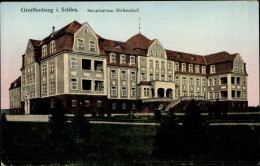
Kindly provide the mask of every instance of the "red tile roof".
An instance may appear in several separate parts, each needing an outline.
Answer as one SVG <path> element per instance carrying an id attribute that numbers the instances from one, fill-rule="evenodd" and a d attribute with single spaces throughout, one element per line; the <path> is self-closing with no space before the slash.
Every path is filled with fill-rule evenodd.
<path id="1" fill-rule="evenodd" d="M 235 57 L 237 55 L 232 55 L 232 56 L 228 53 L 224 51 L 223 52 L 219 52 L 214 54 L 206 55 L 205 57 L 206 63 L 207 65 L 220 63 L 225 62 L 232 61 Z"/>
<path id="2" fill-rule="evenodd" d="M 12 82 L 10 87 L 9 90 L 16 88 L 21 87 L 21 75 L 20 77 L 16 79 L 16 80 Z"/>
<path id="3" fill-rule="evenodd" d="M 147 50 L 155 40 L 151 40 L 146 37 L 140 33 L 138 34 L 137 34 L 132 37 L 125 42 L 132 44 L 131 45 L 133 50 L 134 49 L 138 49 L 136 48 Z"/>

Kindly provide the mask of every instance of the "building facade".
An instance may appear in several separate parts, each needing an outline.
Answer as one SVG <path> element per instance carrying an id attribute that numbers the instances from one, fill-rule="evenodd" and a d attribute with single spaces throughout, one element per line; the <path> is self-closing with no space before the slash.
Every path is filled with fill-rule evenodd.
<path id="1" fill-rule="evenodd" d="M 227 106 L 230 111 L 242 111 L 247 109 L 247 79 L 246 66 L 242 58 L 239 54 L 230 54 L 226 52 L 221 52 L 204 56 L 173 51 L 164 49 L 160 42 L 157 39 L 151 40 L 139 33 L 124 42 L 106 39 L 96 34 L 90 26 L 86 23 L 81 24 L 75 21 L 57 31 L 53 27 L 53 32 L 48 36 L 42 40 L 29 40 L 25 54 L 22 56 L 23 62 L 21 70 L 21 77 L 11 84 L 10 93 L 10 109 L 19 108 L 19 113 L 32 114 L 48 114 L 50 109 L 55 108 L 55 103 L 60 100 L 68 113 L 75 113 L 80 107 L 85 113 L 100 112 L 122 113 L 137 112 L 153 112 L 159 105 L 163 105 L 170 109 L 174 107 L 179 108 L 178 111 L 184 111 L 185 103 L 192 98 L 200 100 L 206 110 L 207 105 L 214 102 L 217 98 Z M 13 86 L 17 81 L 20 82 L 19 86 Z"/>

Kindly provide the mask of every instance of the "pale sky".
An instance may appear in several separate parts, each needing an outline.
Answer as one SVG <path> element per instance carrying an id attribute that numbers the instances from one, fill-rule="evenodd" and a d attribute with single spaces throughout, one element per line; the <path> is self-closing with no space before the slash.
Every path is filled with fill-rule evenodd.
<path id="1" fill-rule="evenodd" d="M 41 40 L 49 35 L 52 31 L 52 26 L 55 26 L 57 30 L 65 26 L 75 20 L 81 23 L 87 22 L 95 32 L 104 38 L 121 41 L 125 41 L 134 35 L 138 33 L 139 19 L 140 17 L 141 33 L 150 39 L 158 39 L 165 49 L 201 55 L 206 55 L 218 52 L 225 51 L 231 54 L 235 53 L 239 53 L 247 65 L 248 81 L 248 98 L 249 106 L 254 106 L 259 105 L 259 6 L 257 1 L 226 1 L 172 2 L 135 2 L 5 2 L 1 4 L 1 109 L 9 108 L 9 90 L 10 84 L 21 75 L 20 69 L 22 64 L 22 56 L 25 52 L 27 44 L 29 39 L 36 39 Z M 53 13 L 47 12 L 22 12 L 22 8 L 30 9 L 34 7 L 48 9 L 54 9 Z M 104 12 L 96 13 L 88 12 L 88 9 L 103 9 L 114 10 L 113 13 Z M 116 8 L 133 9 L 139 9 L 139 12 L 116 12 Z M 62 12 L 62 7 L 77 9 L 79 12 Z M 56 9 L 60 10 L 57 13 Z"/>

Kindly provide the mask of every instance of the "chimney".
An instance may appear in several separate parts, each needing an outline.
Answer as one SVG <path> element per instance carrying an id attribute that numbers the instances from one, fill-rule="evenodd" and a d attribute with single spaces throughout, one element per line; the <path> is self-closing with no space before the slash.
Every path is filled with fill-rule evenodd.
<path id="1" fill-rule="evenodd" d="M 52 29 L 52 33 L 56 32 L 55 31 L 55 26 L 53 26 Z"/>

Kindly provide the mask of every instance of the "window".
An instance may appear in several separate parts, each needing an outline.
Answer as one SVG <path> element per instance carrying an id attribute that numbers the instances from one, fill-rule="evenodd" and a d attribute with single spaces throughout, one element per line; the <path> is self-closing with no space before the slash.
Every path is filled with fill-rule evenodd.
<path id="1" fill-rule="evenodd" d="M 150 81 L 153 81 L 153 74 L 150 74 Z"/>
<path id="2" fill-rule="evenodd" d="M 239 85 L 240 85 L 240 77 L 237 77 L 236 83 Z"/>
<path id="3" fill-rule="evenodd" d="M 50 46 L 50 54 L 52 54 L 56 52 L 55 43 L 55 41 L 51 41 Z"/>
<path id="4" fill-rule="evenodd" d="M 42 58 L 46 57 L 47 55 L 47 45 L 43 45 L 45 46 L 42 46 Z"/>
<path id="5" fill-rule="evenodd" d="M 95 51 L 95 42 L 93 41 L 89 41 L 89 50 L 91 51 Z"/>
<path id="6" fill-rule="evenodd" d="M 110 55 L 110 63 L 116 63 L 116 54 L 112 53 Z"/>
<path id="7" fill-rule="evenodd" d="M 42 70 L 42 74 L 43 76 L 46 75 L 46 69 L 47 71 L 46 65 L 43 65 Z"/>
<path id="8" fill-rule="evenodd" d="M 217 78 L 214 78 L 214 86 L 218 85 Z"/>
<path id="9" fill-rule="evenodd" d="M 237 98 L 241 98 L 241 91 L 237 91 Z"/>
<path id="10" fill-rule="evenodd" d="M 182 72 L 186 72 L 186 64 L 184 63 L 182 63 Z"/>
<path id="11" fill-rule="evenodd" d="M 238 64 L 236 64 L 235 67 L 235 71 L 238 71 Z"/>
<path id="12" fill-rule="evenodd" d="M 193 72 L 193 65 L 191 64 L 189 64 L 189 72 Z"/>
<path id="13" fill-rule="evenodd" d="M 190 92 L 190 96 L 194 96 L 194 92 Z"/>
<path id="14" fill-rule="evenodd" d="M 136 81 L 136 73 L 135 72 L 131 72 L 131 81 Z"/>
<path id="15" fill-rule="evenodd" d="M 136 88 L 131 88 L 131 96 L 136 96 Z"/>
<path id="16" fill-rule="evenodd" d="M 132 109 L 135 109 L 135 103 L 132 103 Z"/>
<path id="17" fill-rule="evenodd" d="M 149 98 L 150 94 L 150 90 L 151 89 L 147 88 L 147 95 Z"/>
<path id="18" fill-rule="evenodd" d="M 156 61 L 156 68 L 159 68 L 159 61 Z"/>
<path id="19" fill-rule="evenodd" d="M 194 78 L 190 78 L 190 85 L 193 85 L 194 84 L 193 79 Z"/>
<path id="20" fill-rule="evenodd" d="M 84 29 L 84 33 L 88 34 L 88 29 Z"/>
<path id="21" fill-rule="evenodd" d="M 195 68 L 195 72 L 198 73 L 199 73 L 199 65 L 196 65 Z"/>
<path id="22" fill-rule="evenodd" d="M 155 76 L 155 80 L 159 80 L 159 75 L 157 73 Z"/>
<path id="23" fill-rule="evenodd" d="M 161 56 L 162 58 L 164 54 L 162 53 L 164 52 L 161 52 Z"/>
<path id="24" fill-rule="evenodd" d="M 175 62 L 175 71 L 179 71 L 179 63 L 177 62 Z"/>
<path id="25" fill-rule="evenodd" d="M 43 94 L 47 94 L 47 85 L 48 84 L 44 83 L 42 85 L 42 92 Z"/>
<path id="26" fill-rule="evenodd" d="M 156 57 L 158 57 L 158 51 L 156 51 Z"/>
<path id="27" fill-rule="evenodd" d="M 50 64 L 50 73 L 54 73 L 55 68 L 54 63 L 54 61 L 51 61 Z"/>
<path id="28" fill-rule="evenodd" d="M 71 105 L 72 107 L 76 107 L 77 105 L 77 100 L 76 99 L 72 99 L 71 101 Z"/>
<path id="29" fill-rule="evenodd" d="M 243 72 L 243 65 L 241 64 L 239 64 L 239 68 L 240 72 Z"/>
<path id="30" fill-rule="evenodd" d="M 102 102 L 103 101 L 99 100 L 97 102 L 97 107 L 101 107 L 102 106 Z"/>
<path id="31" fill-rule="evenodd" d="M 145 59 L 141 59 L 141 66 L 146 66 L 146 60 Z"/>
<path id="32" fill-rule="evenodd" d="M 84 39 L 82 39 L 78 38 L 77 41 L 77 49 L 80 50 L 84 50 L 84 46 L 85 48 L 84 43 Z"/>
<path id="33" fill-rule="evenodd" d="M 200 80 L 201 79 L 197 78 L 197 83 L 195 84 L 200 85 Z"/>
<path id="34" fill-rule="evenodd" d="M 29 84 L 32 84 L 33 80 L 32 82 L 32 74 L 30 74 L 29 77 Z"/>
<path id="35" fill-rule="evenodd" d="M 244 77 L 242 80 L 242 84 L 245 85 L 246 85 L 246 79 Z"/>
<path id="36" fill-rule="evenodd" d="M 212 79 L 209 79 L 209 86 L 210 86 L 214 85 L 212 83 Z"/>
<path id="37" fill-rule="evenodd" d="M 95 91 L 103 91 L 104 89 L 104 82 L 102 81 L 95 81 Z"/>
<path id="38" fill-rule="evenodd" d="M 153 60 L 150 60 L 150 67 L 153 67 Z"/>
<path id="39" fill-rule="evenodd" d="M 247 91 L 243 91 L 243 98 L 247 98 Z"/>
<path id="40" fill-rule="evenodd" d="M 121 55 L 120 60 L 120 64 L 126 64 L 126 55 Z"/>
<path id="41" fill-rule="evenodd" d="M 77 69 L 77 58 L 76 57 L 72 57 L 70 58 L 71 62 L 71 69 Z"/>
<path id="42" fill-rule="evenodd" d="M 153 56 L 153 51 L 151 49 L 150 56 Z"/>
<path id="43" fill-rule="evenodd" d="M 165 68 L 165 65 L 164 64 L 166 63 L 162 62 L 161 63 L 161 68 Z"/>
<path id="44" fill-rule="evenodd" d="M 164 81 L 165 81 L 165 79 L 164 75 L 161 75 L 161 80 Z"/>
<path id="45" fill-rule="evenodd" d="M 51 106 L 51 108 L 55 108 L 55 101 L 53 100 L 51 100 L 51 104 L 50 102 Z"/>
<path id="46" fill-rule="evenodd" d="M 113 86 L 112 88 L 111 86 L 111 96 L 117 96 L 117 87 Z"/>
<path id="47" fill-rule="evenodd" d="M 211 65 L 210 68 L 210 73 L 215 73 L 215 65 Z"/>
<path id="48" fill-rule="evenodd" d="M 116 109 L 116 103 L 114 101 L 112 104 L 112 109 Z"/>
<path id="49" fill-rule="evenodd" d="M 90 105 L 90 101 L 89 100 L 85 100 L 85 107 L 89 107 Z"/>
<path id="50" fill-rule="evenodd" d="M 214 99 L 217 99 L 218 97 L 218 93 L 216 92 L 214 92 Z"/>
<path id="51" fill-rule="evenodd" d="M 102 73 L 103 69 L 103 61 L 96 61 L 95 59 L 94 64 L 95 71 L 101 71 Z"/>
<path id="52" fill-rule="evenodd" d="M 186 77 L 183 77 L 183 84 L 186 85 Z"/>
<path id="53" fill-rule="evenodd" d="M 141 73 L 141 81 L 146 81 L 146 74 L 145 73 Z"/>
<path id="54" fill-rule="evenodd" d="M 55 86 L 55 81 L 51 81 L 50 84 L 50 91 L 51 93 L 55 92 L 56 87 Z"/>
<path id="55" fill-rule="evenodd" d="M 131 65 L 135 65 L 136 64 L 135 59 L 134 55 L 133 57 L 132 55 L 130 58 L 130 63 Z"/>
<path id="56" fill-rule="evenodd" d="M 91 83 L 91 80 L 82 80 L 82 90 L 91 90 L 91 85 L 92 87 Z"/>
<path id="57" fill-rule="evenodd" d="M 168 81 L 172 81 L 172 76 L 168 76 Z"/>
<path id="58" fill-rule="evenodd" d="M 213 97 L 213 96 L 212 92 L 209 92 L 209 99 L 212 99 Z"/>
<path id="59" fill-rule="evenodd" d="M 202 74 L 206 74 L 206 66 L 202 66 Z"/>
<path id="60" fill-rule="evenodd" d="M 82 59 L 82 69 L 89 70 L 91 70 L 91 60 L 86 59 Z"/>
<path id="61" fill-rule="evenodd" d="M 73 90 L 77 90 L 78 88 L 78 83 L 77 79 L 72 78 L 71 81 L 71 89 Z"/>
<path id="62" fill-rule="evenodd" d="M 178 84 L 179 84 L 179 77 L 177 75 L 175 78 L 175 83 Z"/>
<path id="63" fill-rule="evenodd" d="M 121 96 L 127 96 L 127 88 L 126 87 L 122 87 L 121 92 Z"/>
<path id="64" fill-rule="evenodd" d="M 172 69 L 172 63 L 169 62 L 168 65 L 168 69 Z"/>
<path id="65" fill-rule="evenodd" d="M 126 71 L 121 71 L 121 79 L 126 80 Z"/>
<path id="66" fill-rule="evenodd" d="M 122 103 L 122 109 L 126 109 L 126 103 Z"/>
<path id="67" fill-rule="evenodd" d="M 203 79 L 203 86 L 206 86 L 206 79 Z"/>
<path id="68" fill-rule="evenodd" d="M 116 79 L 117 77 L 116 70 L 111 70 L 111 79 Z"/>

